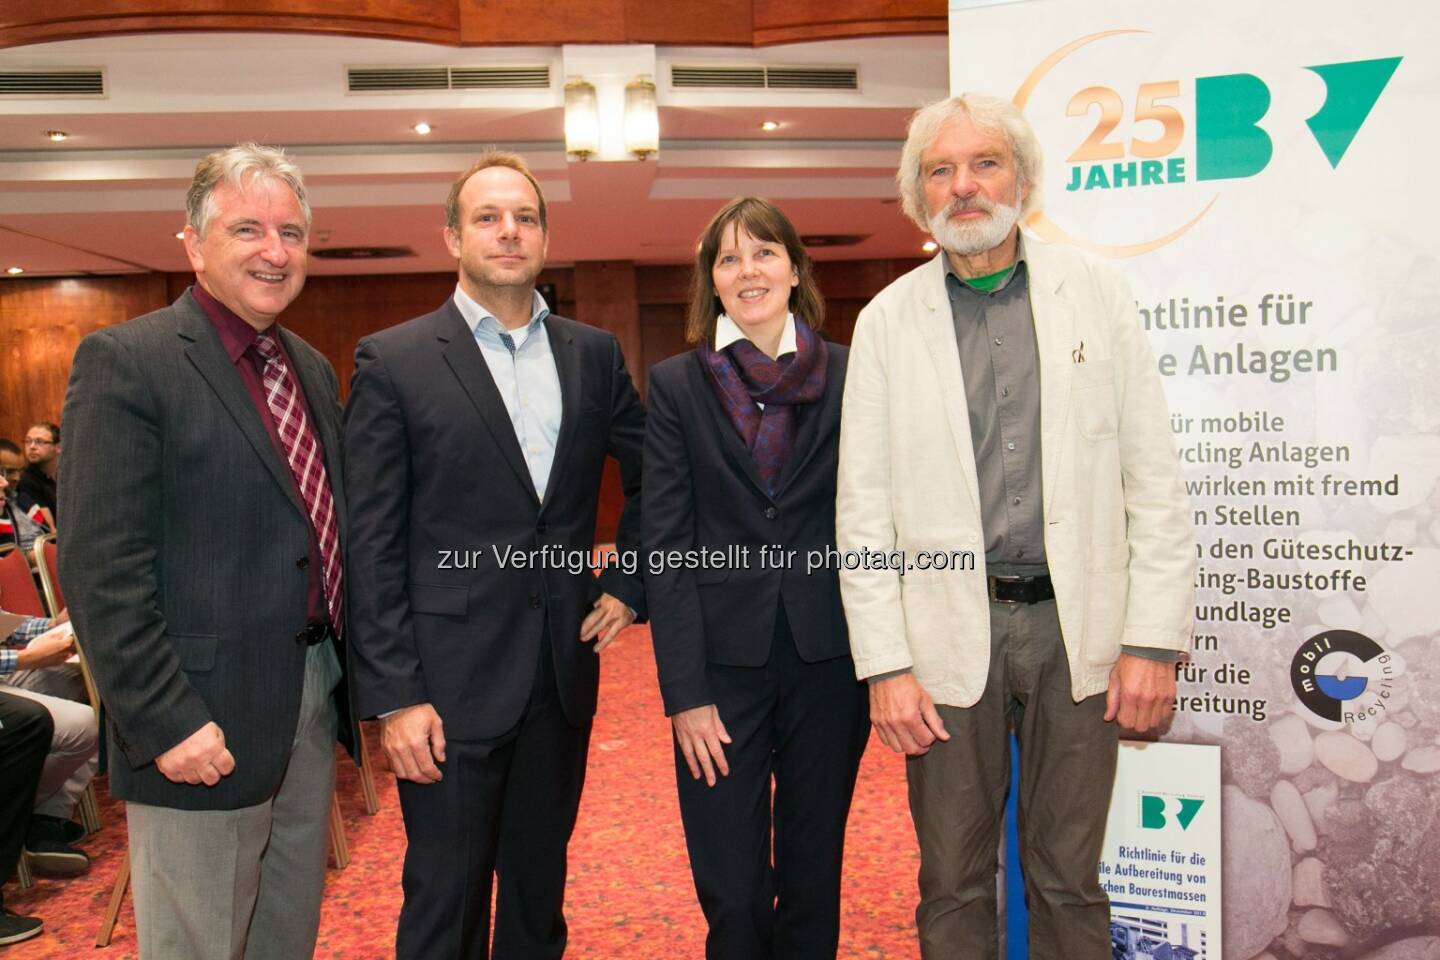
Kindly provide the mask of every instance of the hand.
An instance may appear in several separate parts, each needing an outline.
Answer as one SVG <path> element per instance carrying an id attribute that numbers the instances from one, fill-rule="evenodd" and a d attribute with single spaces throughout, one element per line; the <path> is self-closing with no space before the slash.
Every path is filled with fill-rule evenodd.
<path id="1" fill-rule="evenodd" d="M 1107 694 L 1107 707 L 1104 717 L 1105 721 L 1117 720 L 1122 728 L 1143 734 L 1160 728 L 1171 713 L 1176 694 L 1175 665 L 1166 661 L 1149 659 L 1122 652 L 1111 672 Z"/>
<path id="2" fill-rule="evenodd" d="M 693 778 L 698 780 L 703 772 L 707 785 L 713 787 L 717 783 L 716 770 L 723 776 L 727 776 L 729 771 L 722 745 L 732 743 L 731 739 L 720 718 L 717 707 L 712 704 L 682 711 L 671 717 L 674 735 Z"/>
<path id="3" fill-rule="evenodd" d="M 929 695 L 911 673 L 904 673 L 869 685 L 871 721 L 882 743 L 893 751 L 912 756 L 924 755 L 936 740 L 948 741 L 950 737 Z"/>
<path id="4" fill-rule="evenodd" d="M 445 762 L 445 742 L 442 720 L 431 704 L 424 703 L 404 708 L 381 719 L 382 745 L 397 778 L 424 784 L 434 784 L 443 778 L 437 764 Z"/>
<path id="5" fill-rule="evenodd" d="M 53 628 L 37 636 L 16 653 L 15 669 L 20 670 L 38 669 L 63 663 L 73 654 L 76 648 L 73 630 Z"/>
<path id="6" fill-rule="evenodd" d="M 596 600 L 590 612 L 582 623 L 580 630 L 580 641 L 587 642 L 599 636 L 599 641 L 594 648 L 596 653 L 603 651 L 623 629 L 634 622 L 635 614 L 625 603 L 605 592 Z"/>
<path id="7" fill-rule="evenodd" d="M 53 627 L 69 622 L 70 618 L 68 607 L 61 610 L 59 615 L 54 618 L 51 622 Z"/>
<path id="8" fill-rule="evenodd" d="M 171 782 L 213 786 L 223 777 L 233 772 L 235 765 L 234 757 L 226 747 L 223 730 L 211 720 L 180 743 L 160 755 L 155 762 L 161 773 Z"/>

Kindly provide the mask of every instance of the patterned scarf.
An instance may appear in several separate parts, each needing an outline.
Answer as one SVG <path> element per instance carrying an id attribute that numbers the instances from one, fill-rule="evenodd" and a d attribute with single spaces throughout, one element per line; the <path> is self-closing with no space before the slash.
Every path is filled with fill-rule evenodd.
<path id="1" fill-rule="evenodd" d="M 747 339 L 740 339 L 717 352 L 708 340 L 700 344 L 699 353 L 715 394 L 751 454 L 768 494 L 773 496 L 794 445 L 796 430 L 796 405 L 816 402 L 824 394 L 828 356 L 825 342 L 814 333 L 802 319 L 795 318 L 797 351 L 773 361 Z"/>

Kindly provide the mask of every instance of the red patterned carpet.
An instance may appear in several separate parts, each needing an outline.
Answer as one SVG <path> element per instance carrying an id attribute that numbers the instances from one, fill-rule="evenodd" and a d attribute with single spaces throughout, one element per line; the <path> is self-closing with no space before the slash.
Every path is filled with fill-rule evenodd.
<path id="1" fill-rule="evenodd" d="M 600 707 L 593 736 L 587 785 L 571 856 L 567 913 L 570 923 L 569 957 L 651 960 L 703 957 L 704 926 L 691 883 L 676 802 L 669 728 L 663 720 L 647 628 L 635 627 L 604 653 Z M 911 958 L 918 955 L 913 924 L 917 852 L 905 800 L 903 762 L 872 739 L 862 769 L 849 827 L 841 958 Z M 344 764 L 339 786 L 351 859 L 346 870 L 329 870 L 317 959 L 370 960 L 393 957 L 394 927 L 400 904 L 399 875 L 405 840 L 391 775 L 377 771 L 381 811 L 374 817 L 365 816 L 353 767 Z M 107 904 L 124 840 L 122 807 L 105 802 L 105 829 L 83 843 L 94 861 L 88 875 L 68 882 L 40 877 L 28 892 L 6 886 L 6 906 L 45 918 L 46 930 L 40 938 L 8 948 L 6 958 L 135 958 L 136 952 L 129 897 L 109 949 L 94 950 L 94 939 Z"/>

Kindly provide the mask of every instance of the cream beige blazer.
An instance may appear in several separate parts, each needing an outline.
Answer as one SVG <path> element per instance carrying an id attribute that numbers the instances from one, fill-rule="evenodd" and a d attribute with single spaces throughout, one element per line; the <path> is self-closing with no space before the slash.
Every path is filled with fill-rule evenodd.
<path id="1" fill-rule="evenodd" d="M 1184 651 L 1192 632 L 1196 546 L 1189 504 L 1184 491 L 1159 375 L 1128 285 L 1111 267 L 1075 250 L 1023 239 L 1039 355 L 1045 543 L 1076 700 L 1104 691 L 1122 645 Z M 841 587 L 857 674 L 861 678 L 909 667 L 936 703 L 965 707 L 977 702 L 987 682 L 990 636 L 980 505 L 965 389 L 945 282 L 942 253 L 882 290 L 857 318 L 843 403 L 837 509 L 837 541 L 840 552 L 903 551 L 910 569 L 841 569 Z M 974 570 L 920 570 L 920 553 L 949 553 L 974 550 Z"/>

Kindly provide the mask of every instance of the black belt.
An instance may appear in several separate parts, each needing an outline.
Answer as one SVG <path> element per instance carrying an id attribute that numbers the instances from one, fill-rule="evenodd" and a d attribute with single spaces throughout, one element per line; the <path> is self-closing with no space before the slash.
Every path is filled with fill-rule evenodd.
<path id="1" fill-rule="evenodd" d="M 323 623 L 310 623 L 295 635 L 296 642 L 308 646 L 313 646 L 335 637 L 330 622 Z"/>
<path id="2" fill-rule="evenodd" d="M 1017 577 L 987 576 L 988 598 L 993 602 L 1028 605 L 1054 599 L 1055 595 L 1050 575 Z"/>

